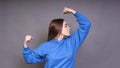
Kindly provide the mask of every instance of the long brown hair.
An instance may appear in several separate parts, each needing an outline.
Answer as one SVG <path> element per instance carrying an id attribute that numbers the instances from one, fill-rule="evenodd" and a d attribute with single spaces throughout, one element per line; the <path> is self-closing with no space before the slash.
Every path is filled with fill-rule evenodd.
<path id="1" fill-rule="evenodd" d="M 50 24 L 49 26 L 48 37 L 47 41 L 54 39 L 59 33 L 61 33 L 64 19 L 60 18 L 56 19 L 53 19 Z"/>

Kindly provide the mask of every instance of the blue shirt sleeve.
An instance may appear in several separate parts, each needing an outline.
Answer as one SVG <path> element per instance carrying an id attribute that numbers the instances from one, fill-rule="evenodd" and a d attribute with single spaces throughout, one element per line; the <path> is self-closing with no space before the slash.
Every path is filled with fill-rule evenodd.
<path id="1" fill-rule="evenodd" d="M 27 48 L 23 48 L 23 55 L 26 62 L 26 63 L 31 64 L 39 62 L 43 62 L 41 61 L 45 60 L 45 56 L 43 52 L 41 47 L 40 46 L 36 48 L 37 49 L 31 50 L 28 46 Z"/>
<path id="2" fill-rule="evenodd" d="M 77 12 L 73 15 L 75 16 L 77 21 L 79 25 L 78 29 L 71 35 L 68 39 L 69 44 L 74 48 L 75 48 L 76 51 L 79 47 L 80 47 L 87 35 L 90 29 L 91 25 L 90 21 L 87 19 L 88 18 L 78 12 Z"/>

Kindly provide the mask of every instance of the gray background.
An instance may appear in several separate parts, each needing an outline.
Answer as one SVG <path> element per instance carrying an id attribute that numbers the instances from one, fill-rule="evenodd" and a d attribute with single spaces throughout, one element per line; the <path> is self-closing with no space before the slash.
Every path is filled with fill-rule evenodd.
<path id="1" fill-rule="evenodd" d="M 30 65 L 25 63 L 25 62 L 22 55 L 23 44 L 24 38 L 26 34 L 31 34 L 34 38 L 29 44 L 30 48 L 32 49 L 36 48 L 39 44 L 46 41 L 48 29 L 49 24 L 52 19 L 57 18 L 64 18 L 70 26 L 72 30 L 72 32 L 76 29 L 78 25 L 73 15 L 65 15 L 62 13 L 63 7 L 67 6 L 76 10 L 79 11 L 84 14 L 89 18 L 92 23 L 92 26 L 90 31 L 85 41 L 78 51 L 77 53 L 75 65 L 76 68 L 120 68 L 120 43 L 119 45 L 120 39 L 120 0 L 58 0 L 47 0 L 49 1 L 43 0 L 38 1 L 34 0 L 15 0 L 9 1 L 1 0 L 0 3 L 0 68 L 43 68 L 44 62 Z"/>

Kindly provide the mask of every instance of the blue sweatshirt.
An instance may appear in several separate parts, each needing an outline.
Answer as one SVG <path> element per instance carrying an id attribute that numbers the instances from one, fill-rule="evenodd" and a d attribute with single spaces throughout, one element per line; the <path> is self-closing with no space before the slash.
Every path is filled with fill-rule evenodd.
<path id="1" fill-rule="evenodd" d="M 78 29 L 70 36 L 59 41 L 57 39 L 53 39 L 49 41 L 43 43 L 39 45 L 36 49 L 32 50 L 28 47 L 23 49 L 23 55 L 26 62 L 30 64 L 36 63 L 44 61 L 46 61 L 46 63 L 44 67 L 45 68 L 74 68 L 75 59 L 76 53 L 78 49 L 81 45 L 86 37 L 89 31 L 91 24 L 89 20 L 83 15 L 78 12 L 77 12 L 73 15 L 75 16 L 77 21 L 79 25 Z"/>

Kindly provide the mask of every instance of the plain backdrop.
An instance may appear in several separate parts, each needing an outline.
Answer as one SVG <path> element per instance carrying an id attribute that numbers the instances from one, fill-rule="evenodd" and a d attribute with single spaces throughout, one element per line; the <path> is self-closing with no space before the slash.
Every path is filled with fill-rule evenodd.
<path id="1" fill-rule="evenodd" d="M 73 33 L 76 29 L 78 25 L 74 16 L 70 14 L 66 15 L 63 14 L 62 11 L 64 7 L 68 7 L 72 8 L 88 17 L 90 20 L 92 24 L 90 31 L 87 37 L 82 45 L 79 49 L 76 56 L 75 67 L 76 68 L 120 68 L 120 18 L 120 0 L 10 0 L 1 0 L 0 3 L 0 68 L 43 68 L 45 62 L 29 65 L 31 64 L 26 64 L 23 58 L 22 52 L 23 50 L 23 44 L 24 38 L 26 34 L 29 34 L 33 36 L 33 40 L 29 43 L 29 47 L 32 49 L 36 48 L 38 45 L 46 41 L 48 32 L 48 27 L 51 20 L 55 18 L 64 18 L 68 24 L 71 28 L 71 29 Z"/>

